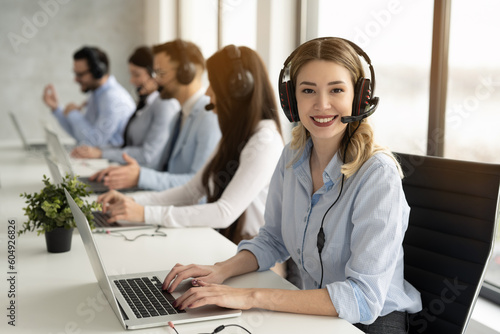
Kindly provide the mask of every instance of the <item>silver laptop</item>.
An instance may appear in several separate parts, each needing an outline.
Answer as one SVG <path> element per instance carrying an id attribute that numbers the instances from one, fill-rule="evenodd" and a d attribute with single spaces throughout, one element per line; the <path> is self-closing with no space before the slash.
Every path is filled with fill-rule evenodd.
<path id="1" fill-rule="evenodd" d="M 120 322 L 125 329 L 138 329 L 151 327 L 166 326 L 170 320 L 175 324 L 235 317 L 241 315 L 241 310 L 226 309 L 215 306 L 208 306 L 182 311 L 177 310 L 170 304 L 189 288 L 190 284 L 186 281 L 178 291 L 171 294 L 161 289 L 162 283 L 169 271 L 163 271 L 111 276 L 107 275 L 95 241 L 86 218 L 66 189 L 65 193 L 77 226 L 99 285 Z M 156 301 L 145 300 L 148 295 L 155 297 Z"/>
<path id="2" fill-rule="evenodd" d="M 69 155 L 66 149 L 62 144 L 57 134 L 46 127 L 45 126 L 45 131 L 48 147 L 48 151 L 55 161 L 60 165 L 63 170 L 64 174 L 68 174 L 74 177 L 75 175 Z M 98 194 L 103 193 L 109 191 L 109 188 L 101 182 L 94 180 L 90 180 L 89 177 L 78 177 L 78 180 L 82 182 L 87 184 L 93 192 Z M 144 190 L 138 187 L 131 187 L 133 188 L 120 189 L 119 192 L 132 192 Z"/>
<path id="3" fill-rule="evenodd" d="M 9 111 L 9 116 L 19 137 L 22 141 L 23 147 L 26 151 L 46 151 L 47 149 L 47 144 L 44 142 L 34 142 L 30 143 L 27 139 L 21 127 L 16 115 L 13 112 Z"/>
<path id="4" fill-rule="evenodd" d="M 52 182 L 57 185 L 62 184 L 63 182 L 63 178 L 61 174 L 58 166 L 56 162 L 47 154 L 44 155 L 44 156 L 52 178 Z"/>
<path id="5" fill-rule="evenodd" d="M 62 144 L 57 134 L 46 127 L 45 126 L 45 131 L 48 147 L 48 151 L 51 157 L 60 165 L 63 170 L 64 174 L 68 174 L 72 177 L 76 176 L 75 175 L 68 153 Z M 91 190 L 95 193 L 102 193 L 106 192 L 110 189 L 101 182 L 90 181 L 88 177 L 78 177 L 78 180 L 85 183 L 89 185 Z"/>
<path id="6" fill-rule="evenodd" d="M 110 217 L 108 215 L 100 211 L 93 211 L 92 213 L 94 217 L 95 227 L 95 232 L 99 232 L 133 230 L 144 229 L 157 228 L 157 225 L 143 223 L 139 223 L 124 221 L 119 221 L 110 223 L 106 220 Z M 57 164 L 50 156 L 46 154 L 44 156 L 52 178 L 53 184 L 59 184 L 63 183 L 63 177 Z"/>

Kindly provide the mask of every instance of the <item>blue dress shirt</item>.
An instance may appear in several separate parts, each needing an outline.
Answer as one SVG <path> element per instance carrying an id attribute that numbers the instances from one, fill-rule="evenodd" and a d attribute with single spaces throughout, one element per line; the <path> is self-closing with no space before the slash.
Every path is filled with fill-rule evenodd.
<path id="1" fill-rule="evenodd" d="M 147 168 L 141 167 L 138 184 L 139 188 L 160 191 L 183 185 L 188 182 L 205 163 L 214 150 L 220 139 L 221 135 L 217 116 L 212 112 L 205 111 L 205 105 L 209 104 L 210 100 L 208 96 L 203 95 L 203 91 L 201 91 L 190 99 L 194 103 L 187 117 L 184 121 L 179 134 L 172 151 L 169 150 L 171 137 L 165 148 L 162 163 L 168 165 L 168 171 L 160 171 Z M 187 101 L 183 107 L 185 108 Z"/>
<path id="2" fill-rule="evenodd" d="M 325 244 L 322 254 L 324 273 L 322 288 L 326 287 L 339 316 L 352 323 L 371 324 L 379 317 L 397 311 L 418 312 L 421 308 L 420 294 L 414 287 L 404 280 L 402 243 L 408 223 L 409 212 L 398 171 L 392 159 L 383 153 L 376 153 L 353 175 L 344 181 L 342 193 L 338 201 L 327 214 L 324 222 Z M 271 181 L 265 214 L 265 226 L 261 228 L 257 237 L 240 243 L 238 250 L 249 250 L 257 257 L 260 271 L 270 269 L 276 261 L 283 262 L 290 256 L 299 268 L 304 289 L 318 289 L 321 278 L 321 269 L 317 246 L 317 237 L 324 214 L 339 195 L 342 176 L 341 171 L 342 162 L 336 153 L 323 172 L 323 186 L 313 194 L 313 186 L 309 162 L 313 143 L 310 138 L 299 160 L 290 167 L 286 167 L 297 153 L 286 145 Z"/>
<path id="3" fill-rule="evenodd" d="M 148 96 L 146 100 L 146 104 L 142 109 L 138 110 L 136 115 L 130 122 L 127 134 L 127 147 L 114 147 L 102 148 L 102 158 L 123 164 L 125 164 L 122 154 L 126 153 L 137 161 L 139 165 L 159 170 L 160 168 L 162 153 L 171 133 L 171 124 L 181 106 L 176 99 L 170 99 L 164 100 L 159 96 L 159 92 L 155 91 Z"/>
<path id="4" fill-rule="evenodd" d="M 66 116 L 64 116 L 62 107 L 58 107 L 53 113 L 61 125 L 78 143 L 78 145 L 84 145 L 101 147 L 110 146 L 121 146 L 123 143 L 123 132 L 128 120 L 136 108 L 135 102 L 128 92 L 116 81 L 115 77 L 111 75 L 105 83 L 91 93 L 87 101 L 85 114 L 75 109 Z"/>

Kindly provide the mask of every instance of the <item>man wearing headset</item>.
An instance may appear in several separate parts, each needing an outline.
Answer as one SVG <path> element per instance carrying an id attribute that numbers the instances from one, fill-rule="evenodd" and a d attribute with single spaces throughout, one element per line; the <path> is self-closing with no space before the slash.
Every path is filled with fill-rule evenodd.
<path id="1" fill-rule="evenodd" d="M 44 102 L 51 110 L 63 128 L 81 145 L 102 147 L 107 146 L 121 146 L 123 142 L 123 131 L 127 121 L 135 110 L 135 104 L 133 99 L 127 91 L 116 81 L 115 77 L 109 74 L 109 64 L 107 55 L 98 48 L 85 46 L 73 54 L 74 63 L 73 68 L 75 80 L 80 86 L 82 92 L 86 93 L 91 92 L 88 100 L 80 106 L 70 102 L 64 109 L 59 105 L 59 100 L 54 86 L 50 83 L 44 88 L 43 97 Z"/>
<path id="2" fill-rule="evenodd" d="M 158 84 L 161 98 L 166 99 L 174 98 L 181 104 L 181 110 L 174 119 L 171 131 L 172 135 L 167 143 L 161 159 L 160 171 L 139 166 L 136 160 L 124 154 L 123 158 L 127 162 L 127 166 L 111 166 L 95 174 L 90 178 L 102 181 L 111 189 L 119 189 L 137 187 L 144 189 L 160 191 L 186 184 L 205 163 L 214 150 L 220 139 L 221 135 L 217 117 L 213 112 L 206 112 L 205 108 L 210 102 L 210 98 L 204 94 L 205 90 L 202 84 L 202 76 L 205 69 L 205 60 L 199 48 L 193 43 L 178 39 L 159 45 L 153 46 L 155 78 Z"/>

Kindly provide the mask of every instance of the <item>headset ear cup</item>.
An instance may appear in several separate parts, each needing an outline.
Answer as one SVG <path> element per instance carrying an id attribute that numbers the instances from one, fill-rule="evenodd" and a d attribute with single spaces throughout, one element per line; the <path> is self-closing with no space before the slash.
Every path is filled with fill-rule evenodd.
<path id="1" fill-rule="evenodd" d="M 279 85 L 280 103 L 283 111 L 285 115 L 290 122 L 292 122 L 290 111 L 289 96 L 288 98 L 287 87 L 287 82 L 280 82 Z"/>
<path id="2" fill-rule="evenodd" d="M 181 84 L 186 85 L 190 84 L 194 78 L 196 73 L 196 69 L 195 65 L 191 62 L 187 61 L 189 62 L 185 62 L 181 63 L 177 69 L 176 73 L 176 77 L 177 81 Z"/>
<path id="3" fill-rule="evenodd" d="M 185 42 L 179 39 L 175 39 L 175 44 L 179 53 L 179 65 L 176 71 L 176 79 L 180 84 L 185 85 L 190 84 L 193 80 L 196 74 L 196 67 L 194 63 L 190 61 L 189 57 L 189 53 Z"/>
<path id="4" fill-rule="evenodd" d="M 103 77 L 106 71 L 106 67 L 105 64 L 97 59 L 96 60 L 95 67 L 93 67 L 92 73 L 95 79 L 99 79 Z"/>
<path id="5" fill-rule="evenodd" d="M 300 118 L 298 112 L 297 102 L 295 94 L 295 88 L 294 84 L 292 80 L 287 81 L 287 90 L 290 97 L 290 112 L 294 123 L 300 121 Z"/>
<path id="6" fill-rule="evenodd" d="M 355 95 L 353 101 L 352 112 L 352 116 L 358 116 L 364 113 L 366 107 L 370 105 L 371 95 L 371 90 L 370 79 L 364 78 L 360 78 L 357 82 L 355 88 Z"/>
<path id="7" fill-rule="evenodd" d="M 297 108 L 297 104 L 295 96 L 295 91 L 293 82 L 290 80 L 279 83 L 280 103 L 285 115 L 290 122 L 295 122 L 299 121 L 299 118 Z"/>
<path id="8" fill-rule="evenodd" d="M 232 64 L 232 69 L 229 76 L 228 85 L 228 89 L 230 94 L 233 98 L 242 100 L 250 97 L 253 91 L 254 87 L 254 78 L 251 72 L 244 67 L 243 62 L 241 55 L 242 55 L 240 48 L 232 44 L 230 44 L 224 48 L 225 51 Z"/>
<path id="9" fill-rule="evenodd" d="M 101 79 L 107 71 L 107 66 L 104 62 L 99 59 L 98 51 L 96 49 L 89 47 L 84 47 L 83 50 L 85 53 L 87 57 L 86 57 L 89 68 L 89 70 L 91 74 L 94 79 Z"/>
<path id="10" fill-rule="evenodd" d="M 236 72 L 232 73 L 229 80 L 230 87 L 230 91 L 231 95 L 235 98 L 242 99 L 249 97 L 253 90 L 254 83 L 253 76 L 248 70 L 243 70 Z"/>

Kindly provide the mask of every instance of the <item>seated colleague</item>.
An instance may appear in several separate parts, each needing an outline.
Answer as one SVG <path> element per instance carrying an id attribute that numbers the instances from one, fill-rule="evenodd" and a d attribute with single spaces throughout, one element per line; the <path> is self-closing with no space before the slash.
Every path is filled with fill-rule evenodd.
<path id="1" fill-rule="evenodd" d="M 59 100 L 54 86 L 50 84 L 45 87 L 43 97 L 45 104 L 50 107 L 62 127 L 77 141 L 78 145 L 103 146 L 109 145 L 118 146 L 124 144 L 122 135 L 125 125 L 135 109 L 135 104 L 129 93 L 116 81 L 115 77 L 109 74 L 109 63 L 106 54 L 97 48 L 93 47 L 84 47 L 73 54 L 75 79 L 80 86 L 82 92 L 91 92 L 87 101 L 82 105 L 78 106 L 73 103 L 69 103 L 64 110 L 59 105 Z"/>
<path id="2" fill-rule="evenodd" d="M 156 81 L 152 78 L 153 72 L 153 54 L 151 48 L 143 46 L 136 49 L 129 59 L 130 82 L 136 87 L 139 98 L 136 109 L 126 125 L 124 132 L 124 144 L 120 147 L 107 147 L 103 148 L 88 146 L 79 146 L 73 150 L 72 156 L 78 158 L 104 158 L 114 162 L 125 164 L 122 154 L 125 152 L 142 166 L 158 169 L 160 168 L 160 159 L 171 132 L 172 121 L 180 108 L 178 101 L 174 99 L 164 100 L 160 98 Z"/>
<path id="3" fill-rule="evenodd" d="M 370 63 L 369 59 L 359 47 L 343 39 L 330 37 L 316 39 L 305 43 L 292 53 L 280 75 L 280 94 L 289 98 L 282 105 L 289 119 L 299 121 L 298 126 L 294 128 L 292 142 L 285 147 L 270 184 L 265 214 L 265 224 L 254 239 L 241 241 L 236 256 L 211 266 L 177 264 L 166 277 L 163 288 L 173 291 L 183 279 L 192 277 L 194 286 L 174 302 L 181 309 L 198 307 L 208 304 L 240 309 L 259 308 L 296 313 L 336 316 L 343 318 L 370 333 L 407 333 L 407 314 L 421 310 L 420 293 L 404 279 L 402 243 L 408 222 L 409 212 L 400 180 L 401 170 L 390 151 L 374 144 L 372 127 L 362 118 L 371 115 L 379 99 L 371 96 L 373 89 L 365 77 L 359 55 Z M 303 290 L 257 289 L 237 289 L 218 284 L 230 277 L 258 270 L 267 270 L 277 261 L 285 261 L 290 256 L 300 269 Z M 289 65 L 291 78 L 282 84 Z M 371 80 L 375 82 L 373 69 L 370 64 Z M 365 110 L 365 101 L 370 108 Z"/>
<path id="4" fill-rule="evenodd" d="M 224 229 L 222 233 L 235 243 L 255 236 L 264 222 L 264 209 L 270 180 L 283 147 L 283 143 L 275 99 L 265 66 L 256 52 L 248 48 L 230 45 L 211 56 L 207 61 L 207 68 L 210 85 L 207 91 L 211 104 L 206 107 L 217 114 L 222 135 L 219 145 L 209 161 L 188 183 L 183 186 L 161 192 L 147 192 L 127 197 L 116 191 L 112 191 L 102 195 L 98 199 L 103 205 L 103 210 L 111 215 L 110 221 L 121 220 L 139 221 L 173 227 L 188 226 L 207 226 Z M 208 204 L 197 204 L 200 198 L 206 196 Z"/>
<path id="5" fill-rule="evenodd" d="M 111 189 L 120 189 L 138 186 L 143 189 L 158 190 L 163 190 L 182 185 L 189 181 L 205 163 L 210 155 L 214 150 L 221 136 L 216 114 L 207 113 L 204 108 L 209 102 L 209 97 L 205 96 L 202 86 L 202 75 L 205 69 L 205 61 L 201 52 L 195 44 L 177 39 L 173 41 L 158 45 L 153 47 L 154 59 L 154 68 L 162 100 L 174 98 L 181 104 L 182 108 L 174 118 L 174 128 L 161 158 L 161 171 L 142 167 L 133 159 L 127 156 L 127 166 L 111 166 L 95 174 L 90 178 L 102 181 Z"/>

